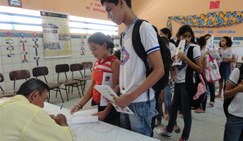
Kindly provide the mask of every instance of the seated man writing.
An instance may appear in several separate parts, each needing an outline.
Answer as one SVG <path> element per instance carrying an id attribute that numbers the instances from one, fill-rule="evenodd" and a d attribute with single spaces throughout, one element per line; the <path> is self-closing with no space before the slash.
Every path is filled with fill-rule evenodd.
<path id="1" fill-rule="evenodd" d="M 59 141 L 63 140 L 68 141 L 72 141 L 74 140 L 71 129 L 68 126 L 65 116 L 60 114 L 51 118 L 42 108 L 44 107 L 44 102 L 48 95 L 49 87 L 45 83 L 38 79 L 33 79 L 28 80 L 22 84 L 17 92 L 16 96 L 12 97 L 9 101 L 0 104 L 0 136 L 1 140 L 6 141 L 10 140 L 27 141 Z"/>

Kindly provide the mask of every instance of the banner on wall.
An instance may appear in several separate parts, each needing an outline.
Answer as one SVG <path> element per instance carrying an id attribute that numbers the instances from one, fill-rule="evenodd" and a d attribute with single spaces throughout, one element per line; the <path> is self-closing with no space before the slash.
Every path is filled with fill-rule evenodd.
<path id="1" fill-rule="evenodd" d="M 44 50 L 44 54 L 45 58 L 67 57 L 68 57 L 72 55 L 71 41 L 71 38 L 69 26 L 69 17 L 67 14 L 50 12 L 48 11 L 40 11 L 42 20 L 43 36 Z"/>

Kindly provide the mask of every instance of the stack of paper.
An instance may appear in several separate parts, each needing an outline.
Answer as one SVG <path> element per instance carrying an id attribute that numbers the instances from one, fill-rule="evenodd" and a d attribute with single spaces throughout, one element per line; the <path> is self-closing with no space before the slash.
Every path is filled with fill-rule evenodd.
<path id="1" fill-rule="evenodd" d="M 87 123 L 91 123 L 98 122 L 98 116 L 94 116 L 92 115 L 98 112 L 98 109 L 97 108 L 93 108 L 95 109 L 83 110 L 76 112 L 70 117 L 69 122 L 71 124 L 76 124 Z"/>

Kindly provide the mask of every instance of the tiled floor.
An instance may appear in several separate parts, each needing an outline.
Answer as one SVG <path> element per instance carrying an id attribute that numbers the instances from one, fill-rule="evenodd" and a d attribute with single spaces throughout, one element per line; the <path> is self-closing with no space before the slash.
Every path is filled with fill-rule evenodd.
<path id="1" fill-rule="evenodd" d="M 222 99 L 216 99 L 216 102 L 214 107 L 213 108 L 208 106 L 205 113 L 197 114 L 192 111 L 192 116 L 193 118 L 191 132 L 189 141 L 222 141 L 223 139 L 224 127 L 226 120 L 226 119 L 223 112 L 222 105 Z M 78 94 L 73 94 L 69 95 L 70 100 L 67 103 L 65 94 L 64 91 L 62 93 L 65 100 L 64 104 L 64 108 L 70 109 L 76 104 L 80 101 Z M 154 137 L 157 138 L 161 139 L 163 141 L 178 141 L 181 135 L 181 133 L 173 133 L 173 137 L 169 139 L 160 136 L 155 133 Z M 50 102 L 56 105 L 61 105 L 62 103 L 60 97 L 55 98 L 55 94 L 53 91 L 52 96 Z M 182 129 L 183 125 L 183 119 L 181 115 L 180 116 L 179 114 L 177 122 Z M 165 126 L 167 125 L 167 121 L 163 120 L 161 125 L 159 126 Z M 86 108 L 90 107 L 90 102 L 86 104 L 84 108 Z"/>

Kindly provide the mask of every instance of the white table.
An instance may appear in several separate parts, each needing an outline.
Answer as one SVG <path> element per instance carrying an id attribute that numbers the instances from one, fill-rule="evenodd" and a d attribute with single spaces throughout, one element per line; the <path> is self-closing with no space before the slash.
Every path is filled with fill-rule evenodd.
<path id="1" fill-rule="evenodd" d="M 72 129 L 76 138 L 76 141 L 160 141 L 157 139 L 148 137 L 141 134 L 130 131 L 122 128 L 105 123 L 101 121 L 97 122 L 99 123 L 91 123 L 74 125 L 69 124 Z M 59 112 L 59 107 L 55 105 L 49 103 L 45 103 L 45 105 L 44 110 L 45 110 L 50 114 L 57 114 L 58 110 Z M 69 110 L 63 108 L 61 112 L 63 114 L 67 116 L 68 119 L 71 115 Z"/>

